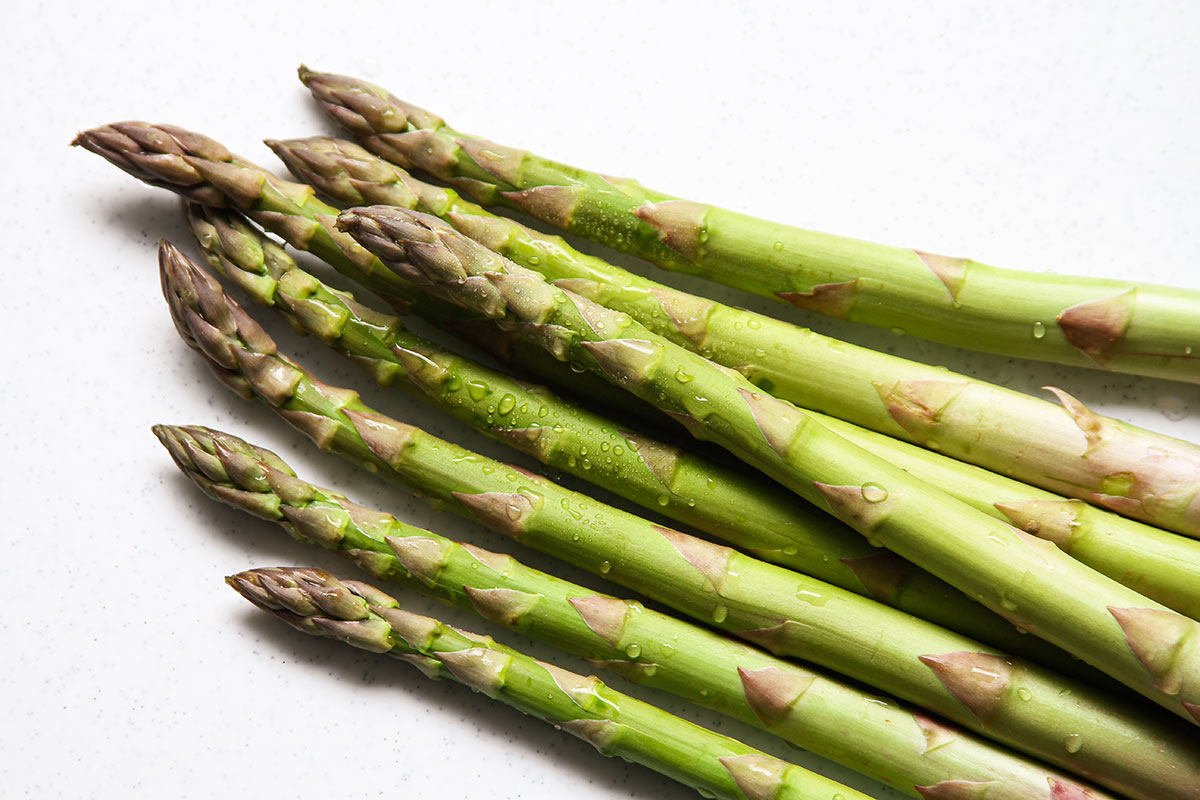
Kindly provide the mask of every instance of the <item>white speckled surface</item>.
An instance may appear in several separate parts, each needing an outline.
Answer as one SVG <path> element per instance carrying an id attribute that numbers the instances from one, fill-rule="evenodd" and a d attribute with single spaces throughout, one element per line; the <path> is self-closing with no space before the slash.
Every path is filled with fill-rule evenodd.
<path id="1" fill-rule="evenodd" d="M 292 74 L 299 61 L 376 80 L 467 130 L 603 171 L 637 176 L 650 186 L 807 226 L 1021 267 L 1120 276 L 1200 288 L 1200 115 L 1200 6 L 1193 3 L 838 3 L 810 9 L 792 3 L 609 3 L 585 13 L 563 3 L 346 4 L 291 2 L 291 16 L 266 4 L 210 2 L 181 9 L 115 0 L 87 7 L 30 3 L 5 18 L 0 54 L 5 76 L 3 186 L 14 212 L 0 310 L 5 344 L 0 486 L 9 503 L 0 609 L 0 795 L 7 797 L 385 797 L 686 798 L 692 793 L 643 769 L 599 758 L 589 747 L 449 683 L 431 684 L 403 665 L 297 634 L 252 610 L 220 582 L 223 575 L 254 565 L 309 563 L 347 572 L 333 556 L 296 546 L 271 526 L 210 503 L 179 476 L 148 429 L 158 421 L 212 424 L 276 449 L 305 475 L 447 534 L 496 547 L 485 531 L 433 511 L 311 449 L 267 412 L 227 394 L 175 336 L 159 295 L 152 245 L 161 235 L 186 242 L 173 197 L 144 187 L 67 142 L 77 129 L 128 117 L 177 123 L 207 132 L 254 160 L 277 166 L 259 139 L 328 130 Z M 829 333 L 1029 390 L 1054 382 L 1101 410 L 1182 437 L 1200 440 L 1200 389 L 970 354 L 797 313 L 725 290 L 720 298 L 783 315 Z M 888 798 L 899 795 L 717 716 L 635 689 L 690 717 Z M 406 399 L 366 387 L 367 401 L 487 453 L 504 452 Z M 267 318 L 281 345 L 336 383 L 366 384 L 349 365 Z M 572 668 L 579 663 L 436 606 L 438 613 Z M 542 557 L 520 553 L 528 562 L 579 578 Z"/>

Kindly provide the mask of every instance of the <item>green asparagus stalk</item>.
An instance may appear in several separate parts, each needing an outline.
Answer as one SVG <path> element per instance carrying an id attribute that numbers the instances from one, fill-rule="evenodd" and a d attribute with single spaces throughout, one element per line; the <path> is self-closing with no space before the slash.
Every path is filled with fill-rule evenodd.
<path id="1" fill-rule="evenodd" d="M 952 726 L 910 710 L 894 699 L 875 695 L 627 600 L 618 599 L 531 569 L 511 557 L 452 541 L 406 524 L 299 479 L 277 455 L 232 436 L 205 428 L 160 426 L 154 430 L 185 474 L 214 499 L 280 524 L 298 540 L 344 554 L 378 580 L 391 580 L 518 632 L 552 644 L 635 681 L 664 690 L 777 735 L 791 743 L 848 766 L 917 798 L 955 797 L 952 788 L 987 785 L 990 800 L 1089 798 L 1098 796 L 1065 777 Z M 1151 762 L 1130 770 L 1124 758 L 1104 769 L 1106 779 L 1129 782 L 1133 798 L 1185 798 L 1197 796 L 1200 762 L 1187 738 L 1134 717 L 1133 727 L 1112 734 Z"/>
<path id="2" fill-rule="evenodd" d="M 1080 662 L 1036 638 L 1018 634 L 1012 625 L 932 576 L 889 553 L 875 550 L 849 529 L 782 488 L 641 433 L 619 427 L 603 417 L 540 388 L 479 365 L 407 330 L 399 319 L 370 310 L 301 269 L 285 250 L 231 212 L 188 204 L 189 222 L 212 267 L 241 287 L 258 302 L 276 309 L 299 331 L 312 334 L 362 365 L 381 385 L 398 387 L 551 467 L 593 483 L 674 520 L 692 526 L 762 558 L 878 600 L 971 637 L 1067 673 L 1083 674 L 1085 680 L 1098 677 Z"/>
<path id="3" fill-rule="evenodd" d="M 453 628 L 435 619 L 404 610 L 395 599 L 372 586 L 353 581 L 340 581 L 324 571 L 308 568 L 251 569 L 225 579 L 242 596 L 302 632 L 338 640 L 367 651 L 388 654 L 409 662 L 433 679 L 448 676 L 474 690 L 585 740 L 603 755 L 646 766 L 711 797 L 739 800 L 750 798 L 786 800 L 869 800 L 868 796 L 822 776 L 715 733 L 613 689 L 594 677 L 586 677 L 531 658 L 490 638 Z"/>
<path id="4" fill-rule="evenodd" d="M 385 198 L 371 193 L 384 190 L 388 180 L 375 165 L 356 165 L 318 185 L 334 193 L 361 191 L 365 201 L 412 206 L 445 217 L 469 235 L 525 265 L 567 282 L 560 285 L 634 316 L 660 334 L 747 375 L 757 386 L 806 408 L 823 411 L 889 435 L 912 441 L 1057 493 L 1079 498 L 1193 537 L 1200 534 L 1200 448 L 1093 413 L 1068 395 L 1058 392 L 1066 408 L 963 376 L 839 342 L 761 315 L 754 315 L 645 281 L 571 249 L 561 238 L 541 236 L 462 200 L 453 193 L 404 177 L 392 178 Z M 549 381 L 567 378 L 570 386 L 596 379 L 589 372 L 566 376 L 537 348 L 503 335 L 490 324 L 481 328 L 430 297 L 407 306 L 417 289 L 385 269 L 328 221 L 338 210 L 313 197 L 313 188 L 278 178 L 238 157 L 207 137 L 170 126 L 122 122 L 84 132 L 75 141 L 138 178 L 212 206 L 237 208 L 296 248 L 311 251 L 346 276 L 379 293 L 398 306 L 469 335 L 483 345 L 523 347 L 521 365 Z M 604 390 L 585 384 L 579 396 L 605 397 Z M 642 403 L 620 409 L 636 416 Z M 606 399 L 626 395 L 608 392 Z"/>
<path id="5" fill-rule="evenodd" d="M 1016 357 L 1200 383 L 1200 342 L 1195 329 L 1200 313 L 1200 291 L 1126 281 L 1001 269 L 977 262 L 790 227 L 654 191 L 633 180 L 600 175 L 456 131 L 436 115 L 413 106 L 366 82 L 300 68 L 300 77 L 330 117 L 350 131 L 369 148 L 407 168 L 419 168 L 458 187 L 483 204 L 514 208 L 562 229 L 646 259 L 665 269 L 680 271 L 833 317 L 894 329 L 934 341 Z"/>
<path id="6" fill-rule="evenodd" d="M 832 346 L 833 341 L 782 322 L 677 292 L 574 250 L 559 237 L 548 237 L 460 200 L 451 191 L 421 183 L 397 167 L 344 140 L 315 137 L 311 139 L 267 142 L 294 174 L 343 204 L 379 203 L 432 212 L 482 244 L 547 277 L 557 285 L 636 318 L 654 332 L 745 374 L 762 389 L 788 388 L 787 383 L 822 367 L 802 359 L 815 340 Z M 918 477 L 983 510 L 1059 544 L 1081 562 L 1173 609 L 1200 619 L 1200 542 L 1026 486 L 1020 482 L 968 467 L 960 470 L 954 460 L 887 437 L 875 436 L 833 417 L 816 417 L 841 435 L 888 459 L 905 458 L 903 466 Z M 943 377 L 944 372 L 838 342 L 838 355 L 883 365 L 873 373 L 903 380 L 895 369 L 920 370 Z M 1018 402 L 1015 411 L 1048 411 L 1074 430 L 1058 408 L 1023 395 L 977 382 L 983 391 L 971 393 L 982 404 L 1006 406 L 1007 395 Z M 1007 443 L 1026 452 L 1040 444 L 1003 415 L 995 424 L 1006 429 Z M 972 449 L 986 448 L 996 441 L 981 406 L 968 442 Z M 864 378 L 828 364 L 834 379 L 800 383 L 824 391 L 839 380 Z M 750 351 L 761 356 L 755 370 L 744 369 Z M 871 403 L 878 406 L 878 394 L 865 384 Z M 784 392 L 775 396 L 797 401 L 797 392 Z M 671 308 L 699 310 L 672 314 Z M 773 364 L 766 374 L 758 371 L 766 363 Z M 980 442 L 980 429 L 989 431 Z M 689 324 L 676 327 L 682 317 Z"/>
<path id="7" fill-rule="evenodd" d="M 829 431 L 804 411 L 759 391 L 742 376 L 658 337 L 629 317 L 548 284 L 539 273 L 525 269 L 474 242 L 435 217 L 390 206 L 375 206 L 342 213 L 337 223 L 392 268 L 479 313 L 524 327 L 556 357 L 582 364 L 675 417 L 697 437 L 711 439 L 848 524 L 874 542 L 929 570 L 1019 626 L 1063 648 L 1178 715 L 1200 724 L 1200 623 L 1166 608 L 1078 562 L 1050 542 L 1030 536 L 955 499 Z"/>
<path id="8" fill-rule="evenodd" d="M 318 199 L 311 187 L 282 179 L 234 154 L 213 139 L 178 127 L 133 121 L 97 127 L 79 134 L 72 144 L 91 151 L 148 185 L 165 188 L 190 200 L 217 208 L 235 208 L 299 249 L 309 251 L 349 277 L 385 294 L 399 307 L 406 308 L 422 295 L 408 282 L 384 269 L 377 259 L 340 232 L 332 224 L 339 210 Z M 436 317 L 437 313 L 462 317 L 451 305 L 431 298 L 421 298 L 421 311 Z"/>
<path id="9" fill-rule="evenodd" d="M 1148 720 L 1145 709 L 1127 706 L 1117 697 L 1059 677 L 910 616 L 823 583 L 618 511 L 538 477 L 470 452 L 371 410 L 351 391 L 322 384 L 298 366 L 279 355 L 269 337 L 210 277 L 168 245 L 161 252 L 165 294 L 182 337 L 205 357 L 220 379 L 244 396 L 258 398 L 319 445 L 420 494 L 442 508 L 471 516 L 502 534 L 643 593 L 667 605 L 782 654 L 795 655 L 892 692 L 991 737 L 1083 775 L 1106 774 L 1111 758 L 1130 758 L 1123 744 L 1115 748 L 1111 733 Z M 1097 745 L 1089 748 L 1075 747 L 1074 736 Z M 646 643 L 635 640 L 634 657 Z"/>

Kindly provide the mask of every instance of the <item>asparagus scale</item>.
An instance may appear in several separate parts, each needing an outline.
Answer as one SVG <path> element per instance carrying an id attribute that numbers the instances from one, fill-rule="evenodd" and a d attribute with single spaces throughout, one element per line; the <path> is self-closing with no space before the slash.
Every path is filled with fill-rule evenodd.
<path id="1" fill-rule="evenodd" d="M 912 797 L 951 798 L 967 787 L 987 787 L 990 800 L 1104 798 L 1108 795 L 896 702 L 730 640 L 706 629 L 529 568 L 511 557 L 452 541 L 357 504 L 299 478 L 276 454 L 223 432 L 191 426 L 159 426 L 154 430 L 184 474 L 208 495 L 235 508 L 278 523 L 297 540 L 341 553 L 378 580 L 391 580 L 520 633 L 546 641 L 634 681 L 662 689 L 765 730 L 901 790 Z M 1130 797 L 1195 798 L 1200 765 L 1186 737 L 1155 733 L 1141 721 L 1131 744 L 1141 753 L 1146 779 L 1132 782 Z M 1115 770 L 1131 774 L 1121 761 L 1104 770 L 1113 779 Z"/>
<path id="2" fill-rule="evenodd" d="M 733 800 L 870 800 L 868 795 L 689 722 L 615 690 L 594 677 L 586 677 L 532 658 L 487 637 L 454 628 L 437 620 L 405 610 L 395 599 L 373 586 L 355 581 L 341 581 L 315 568 L 251 569 L 225 579 L 228 584 L 246 599 L 304 633 L 334 639 L 370 652 L 387 654 L 412 664 L 430 678 L 448 677 L 480 693 L 583 739 L 603 755 L 646 766 L 694 789 L 705 796 Z"/>
<path id="3" fill-rule="evenodd" d="M 1032 537 L 957 500 L 832 433 L 799 408 L 759 391 L 742 376 L 658 337 L 629 317 L 548 284 L 540 274 L 524 269 L 466 237 L 435 217 L 387 205 L 344 211 L 337 223 L 395 270 L 475 312 L 525 328 L 557 358 L 581 364 L 672 415 L 699 438 L 711 439 L 857 530 L 868 539 L 929 570 L 1019 626 L 1059 646 L 1185 719 L 1200 724 L 1200 622 L 1185 617 L 1078 563 L 1052 543 Z"/>
<path id="4" fill-rule="evenodd" d="M 259 399 L 322 447 L 352 460 L 374 474 L 398 482 L 442 508 L 472 516 L 498 532 L 639 591 L 677 609 L 781 653 L 790 653 L 895 693 L 984 734 L 1098 781 L 1110 781 L 1114 763 L 1129 765 L 1139 778 L 1120 782 L 1131 787 L 1157 782 L 1155 775 L 1173 775 L 1181 760 L 1175 747 L 1160 744 L 1167 730 L 1141 707 L 1020 662 L 963 637 L 804 576 L 753 560 L 726 548 L 653 525 L 538 477 L 470 452 L 370 409 L 351 391 L 322 384 L 297 365 L 279 356 L 269 336 L 198 267 L 164 244 L 162 263 L 165 294 L 182 337 L 205 357 L 219 378 L 244 397 Z M 644 664 L 647 641 L 639 638 L 629 658 Z M 1064 747 L 1064 736 L 1090 741 L 1089 748 Z"/>
<path id="5" fill-rule="evenodd" d="M 404 167 L 417 167 L 451 183 L 482 203 L 517 209 L 556 227 L 646 259 L 663 268 L 680 271 L 833 317 L 901 331 L 926 339 L 1004 355 L 1200 383 L 1200 340 L 1195 323 L 1200 317 L 1200 291 L 1126 281 L 1001 269 L 972 260 L 883 245 L 788 226 L 653 191 L 634 180 L 602 175 L 456 131 L 435 114 L 405 103 L 369 83 L 301 68 L 299 76 L 332 119 L 347 128 L 367 146 Z"/>

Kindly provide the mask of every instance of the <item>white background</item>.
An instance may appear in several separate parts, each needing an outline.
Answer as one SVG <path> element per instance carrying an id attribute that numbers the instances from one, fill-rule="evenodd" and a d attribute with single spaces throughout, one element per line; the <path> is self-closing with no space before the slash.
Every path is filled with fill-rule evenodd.
<path id="1" fill-rule="evenodd" d="M 13 797 L 375 796 L 585 798 L 693 796 L 649 771 L 600 758 L 585 745 L 449 683 L 433 684 L 406 666 L 293 632 L 254 610 L 221 583 L 222 576 L 255 565 L 314 563 L 346 574 L 342 561 L 291 542 L 276 528 L 211 503 L 179 475 L 148 429 L 153 422 L 207 423 L 276 449 L 305 476 L 452 536 L 503 549 L 486 531 L 441 514 L 313 449 L 269 413 L 226 393 L 175 335 L 159 295 L 153 244 L 163 235 L 189 246 L 173 196 L 143 186 L 68 142 L 78 129 L 127 118 L 176 123 L 206 132 L 253 160 L 279 167 L 259 139 L 330 131 L 293 75 L 298 64 L 363 76 L 441 114 L 458 128 L 605 172 L 635 176 L 652 187 L 811 227 L 1025 268 L 1134 278 L 1200 288 L 1200 115 L 1200 5 L 1193 3 L 754 3 L 610 3 L 586 12 L 569 3 L 205 3 L 180 5 L 111 2 L 25 5 L 6 14 L 0 45 L 4 74 L 2 183 L 10 212 L 0 316 L 5 354 L 0 488 L 6 501 L 0 609 L 0 796 Z M 1198 440 L 1197 388 L 982 356 L 814 317 L 707 286 L 713 296 L 776 313 L 838 336 L 1032 391 L 1053 382 L 1117 417 Z M 287 350 L 334 383 L 356 385 L 375 406 L 490 454 L 512 455 L 402 396 L 373 390 L 351 366 L 254 309 Z M 651 693 L 634 692 L 885 798 L 899 796 L 739 725 Z M 578 670 L 580 663 L 437 606 L 437 613 Z M 530 563 L 579 577 L 544 558 L 518 553 Z M 436 608 L 403 593 L 416 609 Z"/>

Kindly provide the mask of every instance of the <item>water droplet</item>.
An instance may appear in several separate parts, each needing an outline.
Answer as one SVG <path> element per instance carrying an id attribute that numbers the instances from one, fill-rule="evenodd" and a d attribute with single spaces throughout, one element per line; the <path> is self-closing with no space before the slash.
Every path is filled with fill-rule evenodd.
<path id="1" fill-rule="evenodd" d="M 607 452 L 610 448 L 610 444 L 606 441 L 601 441 L 600 448 L 601 452 Z"/>
<path id="2" fill-rule="evenodd" d="M 479 381 L 469 381 L 466 385 L 471 398 L 477 401 L 481 400 L 487 396 L 491 390 L 487 384 Z"/>
<path id="3" fill-rule="evenodd" d="M 1032 335 L 1035 340 L 1040 340 L 1044 338 L 1046 334 L 1046 327 L 1041 321 L 1037 321 L 1033 324 L 1032 331 Z"/>
<path id="4" fill-rule="evenodd" d="M 613 454 L 616 456 L 621 456 L 625 451 L 623 446 L 619 445 L 615 445 L 613 448 Z"/>
<path id="5" fill-rule="evenodd" d="M 886 488 L 879 484 L 874 482 L 866 482 L 861 487 L 861 492 L 863 499 L 872 504 L 881 502 L 887 499 L 889 494 Z"/>
<path id="6" fill-rule="evenodd" d="M 828 596 L 815 592 L 808 588 L 804 587 L 799 587 L 795 593 L 795 597 L 814 606 L 823 606 L 827 604 L 829 600 Z"/>
<path id="7" fill-rule="evenodd" d="M 757 358 L 764 358 L 766 355 L 766 351 L 762 348 L 756 348 L 754 353 Z"/>
<path id="8" fill-rule="evenodd" d="M 537 256 L 528 256 L 527 263 L 532 266 L 535 266 L 540 263 L 540 258 Z"/>
<path id="9" fill-rule="evenodd" d="M 1078 734 L 1071 734 L 1065 738 L 1064 743 L 1065 748 L 1068 753 L 1078 753 L 1082 746 L 1082 737 Z"/>
<path id="10" fill-rule="evenodd" d="M 463 383 L 461 378 L 455 375 L 450 378 L 446 384 L 447 391 L 454 392 L 462 388 Z"/>
<path id="11" fill-rule="evenodd" d="M 693 380 L 695 377 L 687 373 L 681 368 L 675 373 L 676 380 L 681 383 L 687 383 Z"/>
<path id="12" fill-rule="evenodd" d="M 794 545 L 787 545 L 782 548 L 782 552 L 786 555 L 796 555 L 798 552 L 798 548 Z"/>
<path id="13" fill-rule="evenodd" d="M 497 412 L 501 415 L 506 415 L 511 412 L 516 405 L 516 398 L 510 394 L 505 394 L 500 401 L 497 407 Z"/>
<path id="14" fill-rule="evenodd" d="M 520 519 L 522 514 L 521 506 L 511 503 L 506 505 L 505 511 L 508 518 L 513 521 L 516 521 Z"/>
<path id="15" fill-rule="evenodd" d="M 744 323 L 740 320 L 736 320 L 734 323 L 735 330 L 740 330 L 744 327 Z"/>
<path id="16" fill-rule="evenodd" d="M 761 328 L 762 323 L 759 319 L 755 318 L 751 318 L 747 323 L 748 327 L 756 330 Z"/>
<path id="17" fill-rule="evenodd" d="M 906 332 L 903 328 L 897 327 L 892 327 L 890 330 L 891 333 L 898 336 L 902 336 L 906 334 Z"/>
<path id="18" fill-rule="evenodd" d="M 538 417 L 543 418 L 547 416 L 549 412 L 548 407 L 543 406 L 538 409 Z"/>
<path id="19" fill-rule="evenodd" d="M 578 362 L 572 361 L 569 364 L 569 368 L 574 372 L 578 373 L 582 373 L 586 371 L 586 366 Z"/>
<path id="20" fill-rule="evenodd" d="M 728 611 L 727 607 L 719 603 L 713 610 L 712 615 L 714 622 L 719 624 L 724 622 L 728 615 Z"/>
<path id="21" fill-rule="evenodd" d="M 1022 687 L 1017 688 L 1017 695 L 1019 699 L 1025 702 L 1029 702 L 1032 698 L 1032 692 L 1028 688 Z"/>
<path id="22" fill-rule="evenodd" d="M 1184 349 L 1184 354 L 1189 356 L 1193 354 L 1193 348 L 1191 345 L 1187 345 Z"/>
<path id="23" fill-rule="evenodd" d="M 572 536 L 572 540 L 576 542 L 578 542 L 581 538 L 579 533 L 574 533 Z"/>
<path id="24" fill-rule="evenodd" d="M 607 560 L 603 560 L 600 564 L 598 568 L 600 573 L 607 574 L 611 569 L 611 562 Z"/>
<path id="25" fill-rule="evenodd" d="M 663 658 L 669 658 L 675 654 L 676 650 L 674 646 L 668 643 L 665 643 L 660 647 Z"/>
<path id="26" fill-rule="evenodd" d="M 1009 611 L 1013 611 L 1017 609 L 1018 605 L 1016 601 L 1006 594 L 1002 593 L 1000 597 L 1000 603 L 1003 608 Z"/>
<path id="27" fill-rule="evenodd" d="M 637 643 L 628 645 L 625 651 L 627 656 L 631 659 L 635 659 L 638 658 L 641 652 L 641 647 Z"/>
<path id="28" fill-rule="evenodd" d="M 571 507 L 567 499 L 561 499 L 561 507 L 571 516 L 576 520 L 582 519 L 582 514 Z"/>
<path id="29" fill-rule="evenodd" d="M 784 243 L 781 241 L 776 241 L 772 247 L 777 251 L 782 251 L 784 248 Z"/>

